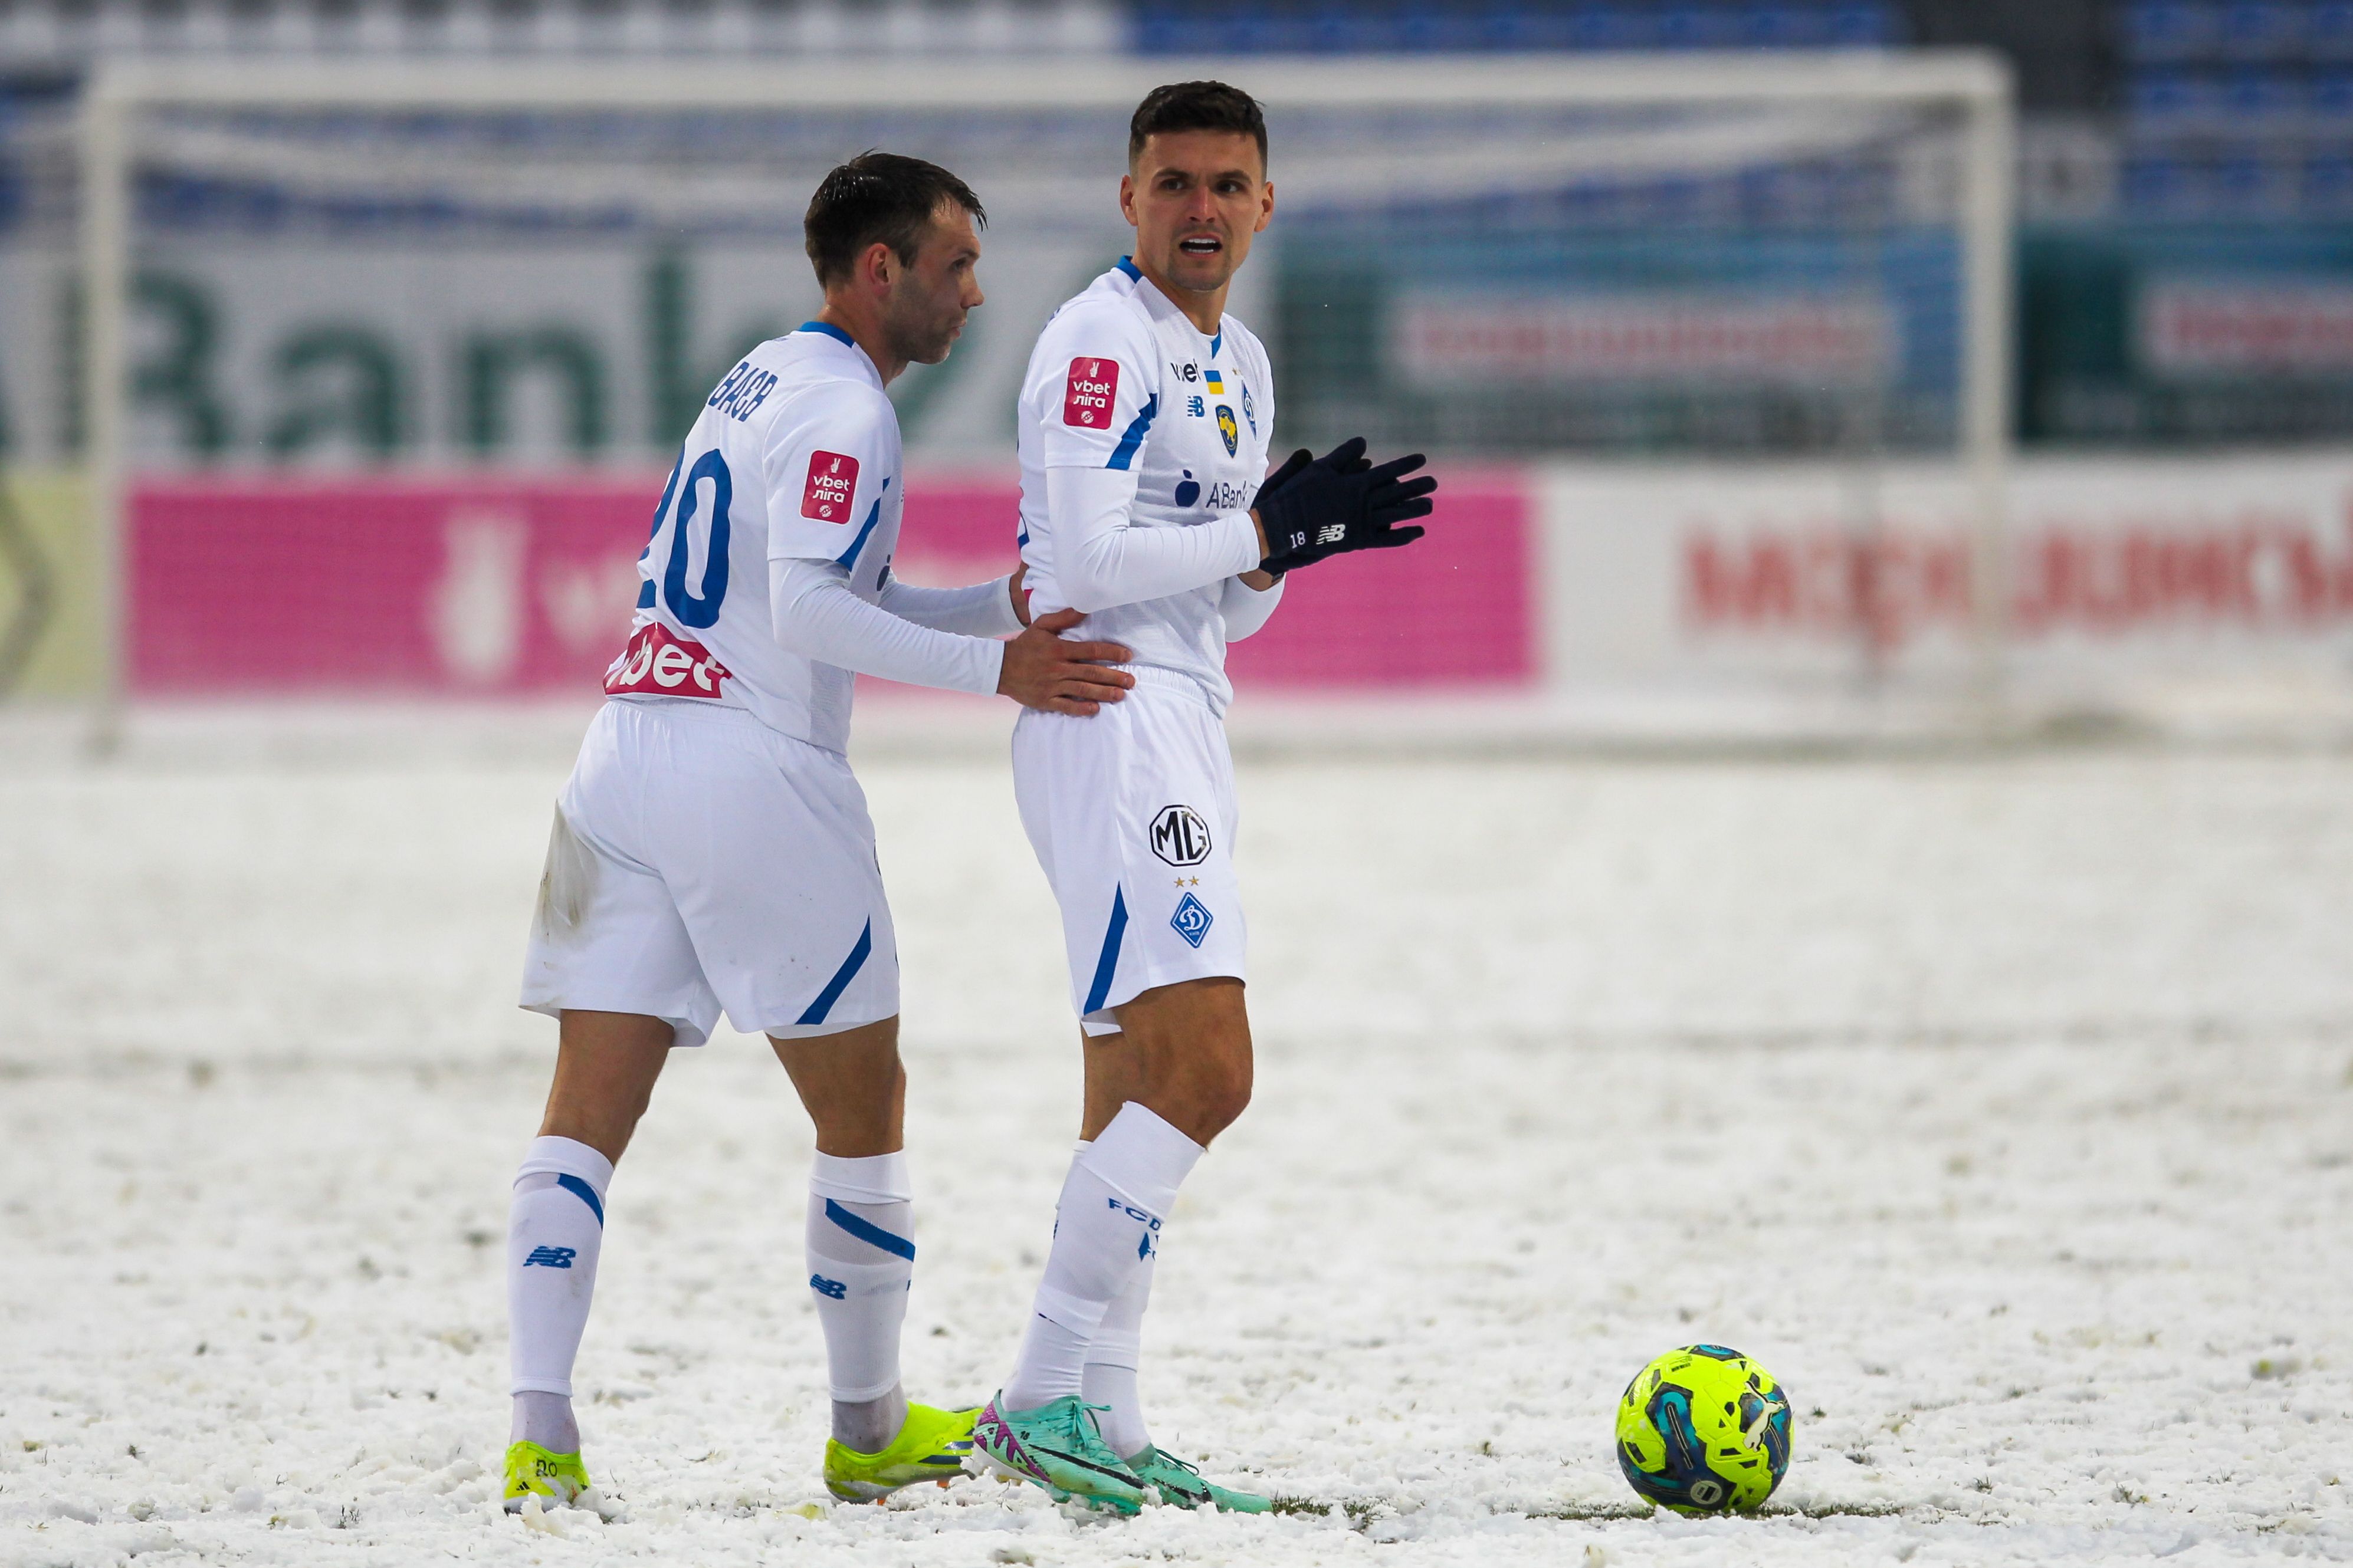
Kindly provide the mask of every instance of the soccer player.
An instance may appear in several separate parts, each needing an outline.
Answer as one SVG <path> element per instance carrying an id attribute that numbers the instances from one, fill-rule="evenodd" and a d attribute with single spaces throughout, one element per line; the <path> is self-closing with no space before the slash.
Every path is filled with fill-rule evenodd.
<path id="1" fill-rule="evenodd" d="M 1250 95 L 1218 82 L 1158 88 L 1134 113 L 1120 205 L 1135 230 L 1134 251 L 1054 315 L 1035 347 L 1018 407 L 1023 558 L 1035 607 L 1086 611 L 1085 631 L 1133 647 L 1129 699 L 1090 721 L 1025 711 L 1012 742 L 1017 795 L 1023 823 L 1059 901 L 1086 1065 L 1082 1138 L 1058 1205 L 1053 1241 L 1014 1373 L 978 1419 L 973 1440 L 1000 1468 L 1093 1506 L 1132 1512 L 1154 1487 L 1164 1502 L 1263 1512 L 1270 1500 L 1211 1484 L 1153 1442 L 1137 1398 L 1141 1331 L 1159 1238 L 1179 1187 L 1208 1143 L 1240 1113 L 1250 1096 L 1252 1048 L 1243 998 L 1243 920 L 1231 856 L 1237 816 L 1222 716 L 1229 699 L 1224 645 L 1261 626 L 1281 597 L 1282 573 L 1346 551 L 1409 544 L 1423 530 L 1398 525 L 1432 510 L 1418 455 L 1373 468 L 1355 440 L 1312 462 L 1304 450 L 1266 475 L 1274 397 L 1264 349 L 1224 308 L 1231 279 L 1274 210 L 1263 117 Z"/>
<path id="2" fill-rule="evenodd" d="M 825 292 L 818 319 L 754 349 L 718 384 L 689 433 L 654 514 L 634 625 L 559 803 L 521 1001 L 560 1020 L 558 1058 L 543 1123 L 514 1183 L 508 1251 L 513 1412 L 504 1499 L 569 1502 L 589 1485 L 570 1401 L 572 1369 L 590 1304 L 611 1177 L 671 1048 L 702 1045 L 723 1010 L 739 1030 L 765 1033 L 816 1126 L 806 1230 L 807 1277 L 826 1342 L 833 1411 L 823 1473 L 836 1496 L 860 1500 L 960 1472 L 973 1415 L 908 1404 L 899 1384 L 899 1342 L 915 1253 L 902 1132 L 904 1076 L 897 1051 L 898 963 L 867 810 L 844 754 L 855 670 L 944 689 L 999 694 L 1079 721 L 1124 696 L 1124 646 L 1058 639 L 1080 616 L 1067 610 L 1026 623 L 1022 574 L 963 589 L 914 589 L 891 578 L 903 499 L 899 428 L 884 387 L 911 363 L 939 363 L 982 296 L 976 277 L 982 205 L 961 180 L 930 163 L 871 152 L 828 174 L 806 212 L 806 247 Z"/>

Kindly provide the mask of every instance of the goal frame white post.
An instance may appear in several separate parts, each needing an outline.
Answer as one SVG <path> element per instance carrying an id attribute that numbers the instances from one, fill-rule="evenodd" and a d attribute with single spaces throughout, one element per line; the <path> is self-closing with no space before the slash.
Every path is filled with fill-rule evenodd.
<path id="1" fill-rule="evenodd" d="M 1957 206 L 1963 328 L 1957 456 L 1967 475 L 1971 513 L 1972 626 L 1980 718 L 1999 721 L 2007 603 L 2006 542 L 2011 415 L 2016 114 L 2012 73 L 2000 55 L 1975 49 L 1566 55 L 1138 58 L 973 64 L 929 58 L 828 59 L 818 72 L 788 71 L 778 66 L 615 60 L 536 63 L 157 61 L 102 64 L 85 83 L 79 128 L 85 461 L 98 559 L 99 745 L 118 739 L 127 702 L 125 509 L 129 477 L 129 334 L 133 117 L 156 108 L 383 109 L 848 108 L 902 102 L 929 109 L 1122 108 L 1162 82 L 1215 77 L 1241 79 L 1271 108 L 1625 106 L 1684 101 L 1746 105 L 1922 105 L 1958 112 L 1962 126 Z"/>

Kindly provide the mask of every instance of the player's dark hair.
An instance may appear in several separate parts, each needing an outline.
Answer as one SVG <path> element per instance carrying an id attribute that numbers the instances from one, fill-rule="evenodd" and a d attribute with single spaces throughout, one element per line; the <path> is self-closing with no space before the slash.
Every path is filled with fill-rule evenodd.
<path id="1" fill-rule="evenodd" d="M 1131 166 L 1142 154 L 1150 135 L 1196 131 L 1220 131 L 1252 136 L 1261 153 L 1262 172 L 1267 163 L 1269 144 L 1263 111 L 1259 102 L 1247 92 L 1221 82 L 1202 80 L 1163 85 L 1148 94 L 1134 111 L 1130 125 L 1129 152 Z"/>
<path id="2" fill-rule="evenodd" d="M 970 214 L 976 226 L 986 226 L 986 214 L 976 195 L 959 178 L 941 166 L 920 159 L 870 150 L 832 170 L 819 184 L 804 217 L 805 247 L 822 286 L 848 277 L 860 257 L 874 243 L 886 243 L 903 264 L 913 266 L 924 229 L 944 203 L 952 202 Z"/>

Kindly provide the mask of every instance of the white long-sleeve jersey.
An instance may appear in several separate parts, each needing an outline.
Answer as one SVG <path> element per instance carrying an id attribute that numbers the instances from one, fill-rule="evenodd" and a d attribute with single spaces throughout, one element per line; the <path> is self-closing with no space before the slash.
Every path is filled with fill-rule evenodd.
<path id="1" fill-rule="evenodd" d="M 903 504 L 899 425 L 872 360 L 839 329 L 816 321 L 757 346 L 719 384 L 688 435 L 655 514 L 650 540 L 638 564 L 641 582 L 632 636 L 607 674 L 606 691 L 618 700 L 700 700 L 745 709 L 775 730 L 833 752 L 846 751 L 854 671 L 953 689 L 993 693 L 1001 675 L 1002 647 L 992 637 L 1019 630 L 1004 581 L 944 591 L 911 588 L 890 578 Z"/>
<path id="2" fill-rule="evenodd" d="M 1224 668 L 1226 644 L 1261 626 L 1282 590 L 1256 591 L 1234 579 L 1261 559 L 1249 510 L 1265 473 L 1275 405 L 1269 363 L 1260 341 L 1229 314 L 1215 335 L 1205 335 L 1125 258 L 1058 311 L 1039 337 L 1028 368 L 1019 406 L 1018 449 L 1022 475 L 1021 545 L 1033 615 L 1074 606 L 1088 617 L 1066 637 L 1121 642 L 1134 652 L 1132 668 L 1181 676 L 1220 714 L 1232 696 Z"/>

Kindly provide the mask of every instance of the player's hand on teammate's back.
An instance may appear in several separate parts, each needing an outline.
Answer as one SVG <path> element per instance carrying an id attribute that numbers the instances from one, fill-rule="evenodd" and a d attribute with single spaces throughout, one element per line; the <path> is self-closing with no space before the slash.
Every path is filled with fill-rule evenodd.
<path id="1" fill-rule="evenodd" d="M 1119 700 L 1134 682 L 1132 674 L 1103 667 L 1132 659 L 1130 649 L 1114 643 L 1066 641 L 1059 634 L 1076 626 L 1085 616 L 1075 609 L 1062 609 L 1036 618 L 1024 632 L 1007 641 L 997 691 L 1028 707 L 1076 715 L 1093 714 L 1101 703 Z"/>
<path id="2" fill-rule="evenodd" d="M 1398 526 L 1431 513 L 1438 480 L 1430 475 L 1409 479 L 1426 460 L 1418 453 L 1376 466 L 1367 460 L 1363 438 L 1351 438 L 1321 458 L 1304 461 L 1304 452 L 1297 453 L 1261 487 L 1254 510 L 1268 549 L 1260 569 L 1277 574 L 1334 555 L 1360 550 L 1400 547 L 1422 537 L 1420 526 Z"/>

